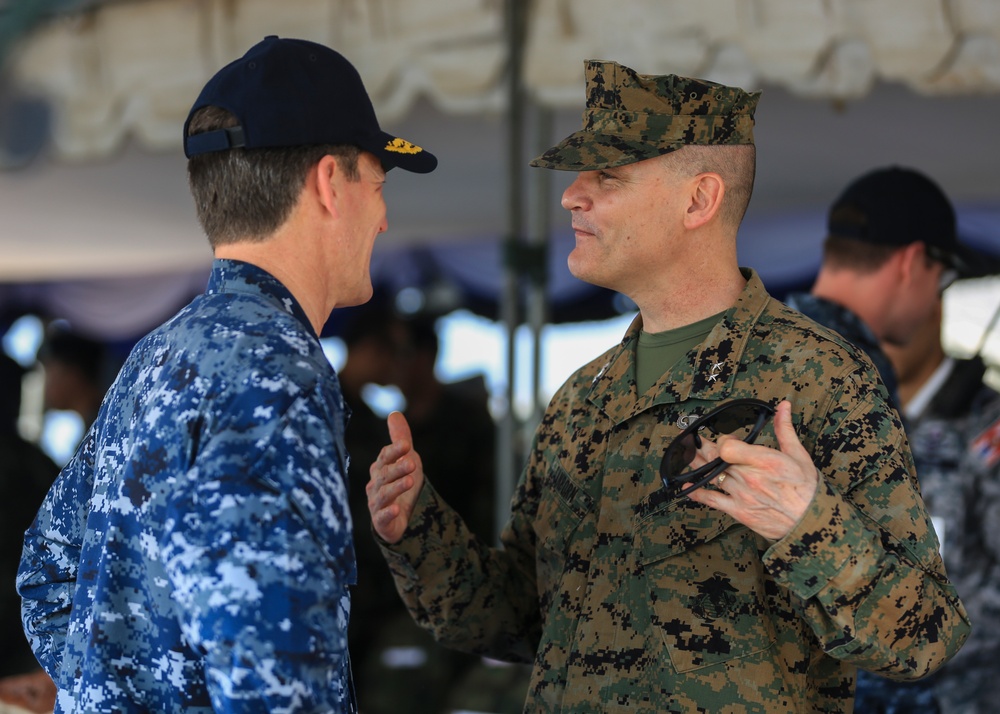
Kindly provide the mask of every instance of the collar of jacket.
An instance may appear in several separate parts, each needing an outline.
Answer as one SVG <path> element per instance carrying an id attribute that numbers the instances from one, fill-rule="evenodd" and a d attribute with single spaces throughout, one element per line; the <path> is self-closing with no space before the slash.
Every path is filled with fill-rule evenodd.
<path id="1" fill-rule="evenodd" d="M 228 293 L 239 293 L 257 296 L 273 304 L 277 309 L 289 313 L 301 322 L 308 329 L 309 333 L 315 335 L 313 327 L 301 305 L 291 292 L 278 279 L 262 268 L 250 263 L 233 259 L 225 259 L 215 258 L 212 264 L 212 270 L 206 290 L 206 294 Z"/>
<path id="2" fill-rule="evenodd" d="M 621 423 L 655 405 L 691 400 L 722 401 L 730 397 L 747 342 L 759 317 L 768 304 L 770 297 L 756 272 L 747 268 L 740 268 L 747 282 L 735 305 L 727 310 L 703 343 L 691 351 L 658 380 L 646 393 L 638 396 L 635 378 L 635 359 L 636 345 L 642 322 L 640 315 L 633 321 L 618 347 L 611 352 L 608 362 L 594 380 L 587 399 L 604 412 L 613 423 Z"/>

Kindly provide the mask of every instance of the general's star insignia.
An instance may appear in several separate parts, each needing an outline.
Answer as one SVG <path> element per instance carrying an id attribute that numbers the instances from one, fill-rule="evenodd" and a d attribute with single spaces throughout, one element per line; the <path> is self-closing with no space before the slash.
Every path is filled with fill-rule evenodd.
<path id="1" fill-rule="evenodd" d="M 711 369 L 710 373 L 708 377 L 709 382 L 716 382 L 723 369 L 724 363 L 722 362 L 716 362 L 711 365 Z"/>

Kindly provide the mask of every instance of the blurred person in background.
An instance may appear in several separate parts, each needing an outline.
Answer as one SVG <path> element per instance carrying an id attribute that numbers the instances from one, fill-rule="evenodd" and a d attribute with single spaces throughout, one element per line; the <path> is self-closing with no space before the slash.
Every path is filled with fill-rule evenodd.
<path id="1" fill-rule="evenodd" d="M 895 372 L 880 345 L 884 344 L 905 346 L 930 319 L 937 308 L 942 291 L 957 277 L 957 268 L 964 264 L 965 248 L 958 242 L 955 212 L 949 199 L 931 179 L 916 170 L 892 166 L 873 170 L 851 181 L 829 208 L 821 267 L 810 293 L 794 293 L 786 297 L 787 304 L 833 330 L 864 351 L 874 363 L 898 411 L 899 397 Z"/>
<path id="2" fill-rule="evenodd" d="M 365 714 L 376 714 L 385 710 L 382 701 L 388 697 L 402 697 L 418 711 L 437 694 L 438 689 L 414 690 L 399 686 L 398 678 L 381 676 L 386 673 L 381 663 L 380 634 L 399 607 L 399 598 L 377 546 L 372 537 L 365 487 L 369 479 L 369 468 L 388 434 L 384 419 L 375 412 L 365 399 L 366 390 L 371 386 L 383 387 L 392 383 L 395 376 L 395 343 L 391 335 L 393 316 L 392 309 L 381 296 L 375 296 L 369 303 L 343 311 L 344 324 L 341 333 L 346 350 L 344 362 L 338 374 L 346 405 L 351 411 L 345 430 L 345 443 L 349 456 L 348 472 L 350 485 L 349 500 L 352 518 L 358 573 L 357 583 L 352 587 L 352 608 L 348 634 L 355 679 Z"/>
<path id="3" fill-rule="evenodd" d="M 396 382 L 405 399 L 404 412 L 416 442 L 421 444 L 421 454 L 426 472 L 434 475 L 434 482 L 440 496 L 461 514 L 472 531 L 485 541 L 495 540 L 495 447 L 496 425 L 489 410 L 489 394 L 483 377 L 479 374 L 457 382 L 444 383 L 438 378 L 436 368 L 439 351 L 439 340 L 435 315 L 421 315 L 397 318 L 395 325 L 396 357 L 397 367 Z"/>
<path id="4" fill-rule="evenodd" d="M 22 437 L 18 428 L 22 399 L 22 382 L 26 369 L 0 349 L 0 644 L 0 712 L 4 711 L 2 702 L 20 705 L 32 711 L 51 711 L 54 703 L 55 688 L 47 674 L 40 669 L 23 631 L 21 623 L 21 601 L 16 590 L 16 579 L 25 532 L 59 472 L 58 466 L 35 444 Z"/>
<path id="5" fill-rule="evenodd" d="M 436 373 L 439 344 L 435 315 L 401 315 L 386 303 L 358 307 L 343 333 L 348 355 L 340 376 L 353 412 L 362 414 L 363 432 L 353 432 L 354 416 L 346 431 L 352 455 L 352 509 L 358 541 L 359 582 L 355 590 L 357 606 L 352 615 L 352 653 L 356 658 L 360 696 L 370 714 L 406 711 L 415 714 L 436 714 L 451 710 L 481 710 L 505 714 L 504 701 L 514 699 L 520 712 L 526 681 L 523 668 L 515 669 L 442 647 L 410 618 L 375 541 L 371 537 L 365 489 L 369 475 L 367 469 L 389 437 L 383 417 L 376 416 L 357 392 L 364 383 L 397 386 L 405 404 L 404 411 L 422 444 L 426 444 L 425 469 L 434 474 L 444 499 L 469 520 L 470 527 L 485 540 L 495 540 L 494 521 L 495 423 L 488 409 L 488 395 L 482 375 L 444 384 Z M 358 465 L 353 444 L 363 453 L 370 447 L 372 435 L 380 439 L 369 463 Z M 359 406 L 356 410 L 350 396 L 353 391 Z"/>
<path id="6" fill-rule="evenodd" d="M 44 369 L 44 409 L 49 410 L 74 411 L 83 420 L 83 433 L 87 431 L 96 419 L 101 403 L 113 377 L 108 351 L 102 343 L 76 332 L 59 321 L 49 324 L 36 357 Z"/>
<path id="7" fill-rule="evenodd" d="M 1000 401 L 992 399 L 978 415 L 971 415 L 968 425 L 963 428 L 963 436 L 971 436 L 971 441 L 955 471 L 961 478 L 946 483 L 942 477 L 939 489 L 932 485 L 930 497 L 934 499 L 935 506 L 961 500 L 965 520 L 955 533 L 945 532 L 945 561 L 954 563 L 956 588 L 968 596 L 968 612 L 974 624 L 972 636 L 955 658 L 955 667 L 946 667 L 935 681 L 946 714 L 994 714 L 1000 699 L 1000 679 L 997 675 L 1000 658 L 1000 530 L 997 526 L 1000 521 Z M 945 488 L 962 493 L 945 492 Z"/>
<path id="8" fill-rule="evenodd" d="M 897 376 L 900 398 L 923 499 L 934 523 L 947 571 L 973 621 L 972 633 L 960 651 L 927 681 L 941 714 L 993 714 L 1000 699 L 1000 679 L 997 675 L 997 664 L 1000 660 L 1000 539 L 997 535 L 996 518 L 1000 513 L 1000 473 L 971 448 L 1000 414 L 1000 395 L 984 382 L 985 363 L 978 355 L 964 360 L 948 356 L 942 343 L 942 301 L 938 302 L 934 313 L 905 346 L 882 344 Z M 855 711 L 891 714 L 915 714 L 928 710 L 926 704 L 916 705 L 909 699 L 908 684 L 880 680 L 878 687 L 860 697 Z M 981 271 L 991 260 L 984 255 L 974 261 L 972 268 Z"/>

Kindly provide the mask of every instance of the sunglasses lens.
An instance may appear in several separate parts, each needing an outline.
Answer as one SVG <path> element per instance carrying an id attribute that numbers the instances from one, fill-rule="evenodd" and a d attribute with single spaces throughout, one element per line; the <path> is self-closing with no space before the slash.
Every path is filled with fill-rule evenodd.
<path id="1" fill-rule="evenodd" d="M 690 472 L 689 467 L 696 455 L 700 440 L 695 435 L 700 432 L 703 436 L 714 440 L 725 434 L 746 441 L 753 441 L 771 411 L 766 405 L 734 403 L 730 406 L 725 406 L 708 415 L 696 428 L 684 432 L 666 448 L 661 465 L 661 476 L 665 484 L 682 484 L 699 477 L 700 468 Z"/>
<path id="2" fill-rule="evenodd" d="M 957 271 L 950 269 L 945 269 L 942 273 L 939 282 L 939 292 L 943 293 L 950 286 L 958 279 L 958 275 Z"/>
<path id="3" fill-rule="evenodd" d="M 671 443 L 664 455 L 664 462 L 660 470 L 664 472 L 665 477 L 678 476 L 691 464 L 695 457 L 697 449 L 694 432 L 685 434 Z"/>
<path id="4" fill-rule="evenodd" d="M 742 439 L 747 437 L 757 424 L 758 417 L 762 412 L 761 408 L 753 405 L 738 405 L 720 412 L 706 423 L 706 427 L 717 436 L 726 435 L 731 435 Z"/>

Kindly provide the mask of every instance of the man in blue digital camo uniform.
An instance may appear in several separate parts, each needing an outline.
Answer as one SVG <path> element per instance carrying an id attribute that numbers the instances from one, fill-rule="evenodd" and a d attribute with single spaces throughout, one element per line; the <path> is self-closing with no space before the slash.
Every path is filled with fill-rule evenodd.
<path id="1" fill-rule="evenodd" d="M 737 267 L 736 233 L 751 194 L 755 159 L 751 127 L 759 95 L 701 80 L 640 74 L 610 61 L 587 61 L 584 127 L 534 161 L 533 165 L 580 172 L 562 196 L 577 238 L 568 263 L 576 277 L 625 293 L 640 311 L 621 343 L 579 370 L 554 394 L 535 436 L 498 549 L 476 539 L 435 492 L 401 414 L 389 415 L 393 443 L 382 450 L 368 487 L 374 527 L 412 616 L 450 646 L 534 664 L 525 711 L 590 713 L 653 712 L 850 712 L 857 666 L 905 679 L 926 676 L 956 652 L 970 631 L 966 613 L 944 571 L 933 531 L 918 493 L 905 433 L 871 362 L 843 339 L 769 297 L 756 273 Z M 758 398 L 777 410 L 754 444 L 726 435 L 719 409 L 734 410 L 736 398 Z M 718 456 L 724 460 L 709 486 L 695 490 L 675 485 L 684 472 Z M 673 443 L 693 419 L 714 414 L 697 450 L 687 454 Z"/>
<path id="2" fill-rule="evenodd" d="M 865 352 L 875 365 L 888 389 L 893 405 L 900 408 L 894 371 L 880 344 L 906 345 L 916 331 L 930 320 L 944 288 L 954 280 L 968 252 L 957 240 L 956 215 L 949 199 L 933 181 L 915 169 L 893 166 L 870 171 L 849 183 L 828 210 L 827 232 L 819 274 L 810 292 L 790 294 L 785 303 L 840 334 Z"/>
<path id="3" fill-rule="evenodd" d="M 350 585 L 357 579 L 346 485 L 345 410 L 337 379 L 316 337 L 334 308 L 362 303 L 371 297 L 369 262 L 374 240 L 387 226 L 383 186 L 387 168 L 432 171 L 437 159 L 418 147 L 381 131 L 360 77 L 344 57 L 316 43 L 268 37 L 213 76 L 195 102 L 184 128 L 190 187 L 216 259 L 206 292 L 137 344 L 105 399 L 96 422 L 48 496 L 26 538 L 19 578 L 25 628 L 37 657 L 58 685 L 56 712 L 356 712 L 347 649 Z"/>
<path id="4" fill-rule="evenodd" d="M 997 676 L 997 664 L 1000 660 L 1000 539 L 995 520 L 1000 508 L 1000 482 L 989 454 L 974 447 L 1000 415 L 1000 395 L 984 382 L 985 364 L 981 358 L 959 359 L 946 355 L 942 343 L 941 322 L 942 308 L 940 301 L 935 314 L 905 347 L 883 345 L 896 373 L 904 416 L 924 502 L 934 524 L 948 573 L 974 624 L 971 635 L 956 656 L 930 678 L 909 684 L 872 676 L 864 692 L 859 684 L 855 710 L 875 714 L 925 714 L 939 710 L 943 714 L 994 714 L 1000 697 L 1000 680 Z M 972 270 L 985 274 L 997 270 L 997 262 L 986 256 L 977 256 Z M 914 685 L 926 682 L 927 686 L 914 692 Z"/>
<path id="5" fill-rule="evenodd" d="M 972 636 L 941 677 L 936 677 L 935 690 L 942 701 L 944 714 L 993 714 L 1000 699 L 1000 678 L 996 675 L 1000 659 L 1000 528 L 996 527 L 1000 519 L 1000 401 L 994 400 L 981 412 L 963 425 L 963 436 L 971 437 L 971 441 L 957 466 L 956 473 L 961 475 L 960 494 L 950 494 L 952 500 L 960 498 L 964 501 L 964 521 L 956 533 L 946 535 L 945 560 L 956 560 L 956 587 L 968 593 L 968 611 L 975 624 Z M 942 495 L 949 484 L 941 483 L 936 492 Z"/>

